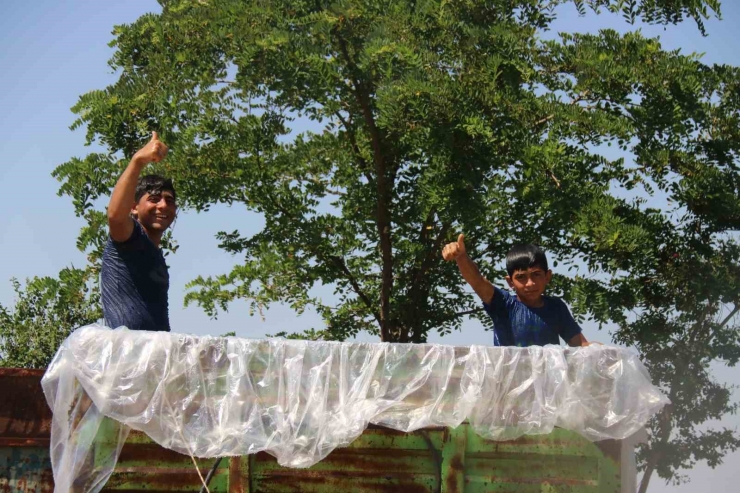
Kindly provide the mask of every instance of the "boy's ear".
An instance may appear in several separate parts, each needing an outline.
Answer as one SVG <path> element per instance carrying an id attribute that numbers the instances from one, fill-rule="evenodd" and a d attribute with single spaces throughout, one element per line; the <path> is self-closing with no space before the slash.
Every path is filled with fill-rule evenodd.
<path id="1" fill-rule="evenodd" d="M 511 277 L 507 275 L 505 278 L 506 281 L 509 287 L 513 289 L 514 287 Z"/>
<path id="2" fill-rule="evenodd" d="M 552 274 L 552 270 L 548 269 L 547 273 L 546 274 L 546 282 L 548 283 L 551 281 L 553 273 Z"/>

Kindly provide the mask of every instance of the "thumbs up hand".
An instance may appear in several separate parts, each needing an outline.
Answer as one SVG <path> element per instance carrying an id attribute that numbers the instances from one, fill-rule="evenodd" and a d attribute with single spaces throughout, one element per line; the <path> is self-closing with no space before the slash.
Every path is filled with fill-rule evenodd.
<path id="1" fill-rule="evenodd" d="M 466 251 L 464 241 L 464 234 L 460 234 L 458 238 L 457 242 L 449 243 L 443 248 L 442 253 L 444 260 L 449 261 L 453 261 L 462 255 L 466 255 Z"/>
<path id="2" fill-rule="evenodd" d="M 157 132 L 152 132 L 152 137 L 150 141 L 134 155 L 133 160 L 139 164 L 144 166 L 152 162 L 160 162 L 168 154 L 168 148 L 164 143 L 160 141 Z"/>

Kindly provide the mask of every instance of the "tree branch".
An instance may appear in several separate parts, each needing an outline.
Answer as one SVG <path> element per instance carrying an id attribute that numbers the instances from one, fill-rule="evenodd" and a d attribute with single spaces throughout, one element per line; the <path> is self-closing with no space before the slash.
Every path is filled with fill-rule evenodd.
<path id="1" fill-rule="evenodd" d="M 450 223 L 442 224 L 441 230 L 430 249 L 427 250 L 421 265 L 413 277 L 414 285 L 424 276 L 431 265 L 431 261 L 435 258 L 441 244 L 449 229 Z M 436 213 L 436 209 L 432 208 L 429 212 L 419 231 L 419 243 L 422 244 L 426 243 L 428 238 L 428 233 L 432 226 Z"/>
<path id="2" fill-rule="evenodd" d="M 343 196 L 346 194 L 340 190 L 330 188 L 327 183 L 324 182 L 315 176 L 311 176 L 301 177 L 285 174 L 281 180 L 282 183 L 289 183 L 293 181 L 300 182 L 300 184 L 308 183 L 312 183 L 321 187 L 325 193 L 337 196 Z"/>
<path id="3" fill-rule="evenodd" d="M 420 280 L 423 278 L 431 267 L 435 259 L 437 259 L 441 251 L 442 244 L 451 226 L 450 222 L 443 224 L 438 235 L 437 236 L 423 261 L 421 266 L 416 275 L 415 281 Z"/>
<path id="4" fill-rule="evenodd" d="M 374 311 L 372 302 L 364 292 L 355 278 L 349 270 L 343 259 L 337 256 L 329 256 L 328 258 L 340 269 L 347 279 L 355 292 L 367 307 L 372 315 L 382 328 L 381 320 L 378 314 Z M 294 222 L 300 223 L 295 217 L 294 215 L 284 208 L 275 200 L 273 196 L 269 195 L 266 197 L 278 210 L 288 217 L 294 217 Z M 321 252 L 315 251 L 314 252 L 318 260 L 322 258 Z"/>
<path id="5" fill-rule="evenodd" d="M 428 297 L 429 288 L 429 284 L 424 281 L 427 273 L 438 257 L 443 242 L 452 223 L 446 222 L 442 227 L 429 249 L 427 249 L 426 254 L 420 265 L 410 277 L 412 278 L 410 292 L 409 294 L 411 309 L 404 318 L 408 321 L 405 325 L 402 331 L 402 337 L 401 342 L 405 342 L 409 339 L 408 329 L 413 328 L 412 338 L 415 340 L 421 325 L 417 323 L 420 319 L 418 315 L 419 308 L 422 300 Z M 432 222 L 437 210 L 431 209 L 427 217 L 422 226 L 419 237 L 419 242 L 424 245 L 427 241 L 428 227 Z"/>
<path id="6" fill-rule="evenodd" d="M 734 309 L 728 315 L 723 321 L 719 324 L 718 329 L 721 329 L 725 327 L 740 310 L 740 302 L 736 302 Z"/>
<path id="7" fill-rule="evenodd" d="M 562 187 L 560 182 L 551 169 L 547 168 L 546 167 L 546 172 L 550 178 L 554 181 L 555 184 L 558 189 Z"/>
<path id="8" fill-rule="evenodd" d="M 354 153 L 357 159 L 360 164 L 364 174 L 369 183 L 373 182 L 372 174 L 371 176 L 368 171 L 369 167 L 366 161 L 362 155 L 358 146 L 354 129 L 348 121 L 343 117 L 338 110 L 335 114 L 342 123 L 348 135 Z"/>
<path id="9" fill-rule="evenodd" d="M 378 323 L 378 324 L 382 326 L 380 317 L 377 312 L 374 311 L 372 302 L 362 289 L 342 258 L 338 256 L 332 255 L 327 258 L 333 261 L 338 268 L 342 271 L 355 292 L 358 296 L 368 308 L 372 315 Z"/>
<path id="10" fill-rule="evenodd" d="M 547 122 L 553 119 L 555 115 L 553 114 L 551 114 L 539 120 L 534 123 L 534 126 L 538 126 Z"/>
<path id="11" fill-rule="evenodd" d="M 477 308 L 469 310 L 468 310 L 456 313 L 451 316 L 450 319 L 456 318 L 462 316 L 478 313 L 484 310 L 483 308 Z"/>
<path id="12" fill-rule="evenodd" d="M 363 118 L 370 134 L 376 173 L 377 207 L 376 211 L 379 240 L 382 262 L 381 298 L 380 303 L 380 319 L 381 341 L 389 341 L 391 337 L 390 301 L 393 284 L 393 256 L 392 252 L 390 207 L 392 183 L 388 183 L 386 163 L 382 151 L 382 141 L 380 133 L 375 123 L 370 102 L 370 90 L 361 82 L 362 74 L 351 58 L 346 42 L 340 34 L 338 29 L 334 29 L 334 33 L 339 43 L 340 50 L 352 77 L 353 93 L 362 111 Z"/>
<path id="13" fill-rule="evenodd" d="M 709 341 L 713 337 L 713 333 L 707 333 L 710 329 L 710 324 L 707 324 L 708 313 L 711 309 L 711 305 L 706 305 L 702 311 L 700 316 L 694 325 L 694 326 L 699 325 L 699 327 L 692 331 L 692 332 L 688 339 L 687 343 L 684 343 L 684 347 L 689 348 L 693 347 L 696 343 L 697 337 L 701 335 L 706 337 Z"/>
<path id="14" fill-rule="evenodd" d="M 720 330 L 726 326 L 735 316 L 740 310 L 740 302 L 736 302 L 734 308 L 728 315 L 719 325 L 716 330 L 709 335 L 707 339 L 706 344 L 707 345 L 709 344 L 716 334 L 717 330 Z"/>
<path id="15" fill-rule="evenodd" d="M 652 475 L 663 455 L 662 450 L 656 450 L 654 445 L 650 447 L 649 456 L 645 472 L 640 482 L 638 493 L 646 493 Z M 664 446 L 669 440 L 672 429 L 671 419 L 672 415 L 672 408 L 670 404 L 660 412 L 659 418 L 663 425 L 660 432 L 660 438 L 658 444 L 659 447 Z M 669 398 L 672 402 L 675 398 L 675 394 L 672 386 Z"/>

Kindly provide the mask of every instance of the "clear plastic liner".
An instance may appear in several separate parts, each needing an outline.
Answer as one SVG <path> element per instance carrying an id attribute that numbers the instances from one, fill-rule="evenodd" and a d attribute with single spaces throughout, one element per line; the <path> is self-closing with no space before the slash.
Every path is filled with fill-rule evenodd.
<path id="1" fill-rule="evenodd" d="M 142 431 L 163 447 L 200 458 L 242 455 L 265 451 L 275 456 L 281 466 L 301 468 L 316 464 L 336 448 L 350 444 L 372 423 L 407 432 L 430 426 L 456 427 L 467 419 L 477 434 L 492 440 L 511 440 L 526 434 L 549 434 L 555 426 L 575 431 L 592 441 L 627 438 L 644 426 L 648 419 L 670 401 L 655 387 L 635 351 L 600 345 L 579 348 L 551 346 L 527 348 L 414 344 L 313 342 L 276 339 L 256 340 L 135 331 L 89 326 L 77 330 L 64 342 L 41 382 L 53 415 L 51 453 L 56 492 L 98 492 L 109 478 L 130 429 Z"/>

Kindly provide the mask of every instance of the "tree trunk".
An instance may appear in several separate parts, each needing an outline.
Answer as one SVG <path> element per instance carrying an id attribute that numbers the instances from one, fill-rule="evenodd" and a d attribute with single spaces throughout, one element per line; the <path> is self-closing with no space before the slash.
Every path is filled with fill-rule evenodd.
<path id="1" fill-rule="evenodd" d="M 641 480 L 639 488 L 637 493 L 646 493 L 652 475 L 655 469 L 655 467 L 659 459 L 659 455 L 657 452 L 653 452 L 650 457 L 648 464 Z"/>
<path id="2" fill-rule="evenodd" d="M 652 475 L 656 468 L 658 463 L 662 456 L 661 448 L 666 445 L 670 438 L 672 427 L 671 421 L 672 413 L 672 404 L 670 404 L 662 410 L 659 418 L 662 422 L 659 441 L 656 445 L 652 446 L 645 471 L 641 480 L 638 493 L 646 493 Z M 672 386 L 669 398 L 672 402 L 675 397 L 674 390 L 676 386 Z"/>

